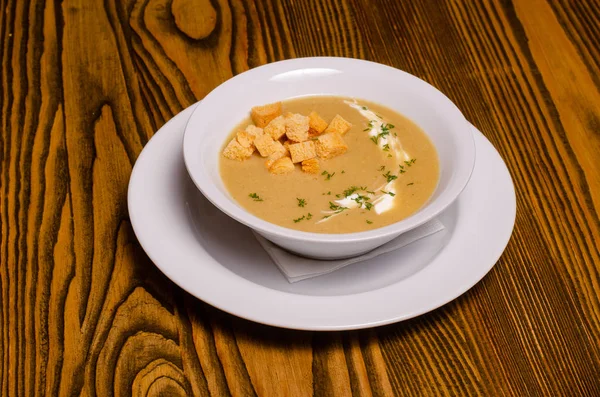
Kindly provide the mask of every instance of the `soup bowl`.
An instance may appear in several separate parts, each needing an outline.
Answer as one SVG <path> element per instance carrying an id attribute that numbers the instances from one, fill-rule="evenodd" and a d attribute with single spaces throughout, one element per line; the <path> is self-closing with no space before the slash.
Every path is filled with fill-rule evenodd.
<path id="1" fill-rule="evenodd" d="M 344 58 L 317 57 L 293 59 L 269 64 L 242 73 L 223 83 L 208 94 L 196 108 L 186 127 L 183 145 L 184 160 L 190 177 L 205 197 L 226 214 L 251 228 L 257 233 L 285 249 L 304 256 L 321 259 L 337 259 L 355 256 L 367 252 L 432 219 L 454 202 L 469 181 L 475 163 L 475 147 L 468 122 L 457 107 L 437 89 L 413 75 L 391 67 L 367 61 Z M 372 230 L 352 233 L 328 234 L 299 231 L 273 224 L 251 214 L 235 201 L 228 192 L 220 176 L 219 167 L 222 148 L 234 127 L 248 115 L 251 107 L 297 97 L 320 95 L 352 97 L 378 103 L 398 112 L 415 122 L 428 136 L 437 150 L 440 168 L 440 179 L 432 197 L 416 213 L 396 223 Z M 230 242 L 235 250 L 235 241 Z"/>

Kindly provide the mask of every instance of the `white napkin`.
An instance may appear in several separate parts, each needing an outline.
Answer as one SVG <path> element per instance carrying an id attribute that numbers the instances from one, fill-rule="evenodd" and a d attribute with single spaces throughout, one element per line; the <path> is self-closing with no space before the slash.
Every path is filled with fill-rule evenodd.
<path id="1" fill-rule="evenodd" d="M 434 234 L 443 230 L 444 226 L 439 220 L 434 219 L 419 227 L 402 234 L 393 240 L 377 248 L 362 255 L 350 258 L 338 260 L 322 260 L 312 259 L 296 255 L 283 249 L 269 241 L 263 237 L 255 233 L 255 237 L 290 283 L 293 283 L 307 279 L 327 274 L 345 267 L 351 264 L 371 259 L 383 254 L 393 251 L 426 237 Z"/>

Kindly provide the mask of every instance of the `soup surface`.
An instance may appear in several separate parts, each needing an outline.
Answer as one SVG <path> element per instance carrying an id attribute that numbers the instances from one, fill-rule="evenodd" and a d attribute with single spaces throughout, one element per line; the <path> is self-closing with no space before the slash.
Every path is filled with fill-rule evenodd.
<path id="1" fill-rule="evenodd" d="M 439 163 L 435 147 L 423 131 L 410 120 L 394 111 L 376 103 L 352 98 L 321 96 L 311 96 L 282 101 L 282 111 L 307 115 L 315 110 L 328 124 L 338 114 L 353 126 L 341 136 L 347 147 L 347 152 L 328 159 L 318 158 L 318 173 L 303 172 L 300 163 L 294 165 L 295 171 L 282 174 L 272 174 L 265 164 L 265 159 L 257 151 L 244 161 L 240 161 L 222 157 L 220 164 L 221 177 L 231 196 L 247 211 L 267 221 L 285 227 L 309 232 L 324 233 L 349 233 L 374 229 L 397 222 L 413 214 L 426 203 L 435 190 L 439 177 Z M 242 121 L 229 139 L 234 139 L 238 130 L 245 128 L 253 122 L 249 118 Z M 281 141 L 287 140 L 284 134 Z"/>

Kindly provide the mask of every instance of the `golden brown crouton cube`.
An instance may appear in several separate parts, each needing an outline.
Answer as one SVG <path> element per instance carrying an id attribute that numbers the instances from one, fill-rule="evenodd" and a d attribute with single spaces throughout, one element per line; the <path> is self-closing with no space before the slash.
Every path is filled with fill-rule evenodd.
<path id="1" fill-rule="evenodd" d="M 346 152 L 348 148 L 340 134 L 334 132 L 330 133 L 326 133 L 318 137 L 316 144 L 316 150 L 317 154 L 320 158 L 327 159 L 340 155 Z"/>
<path id="2" fill-rule="evenodd" d="M 274 119 L 264 128 L 264 132 L 268 134 L 275 140 L 280 139 L 286 132 L 286 124 L 284 116 L 279 116 Z"/>
<path id="3" fill-rule="evenodd" d="M 254 136 L 251 136 L 248 132 L 241 130 L 237 132 L 236 137 L 237 140 L 240 145 L 246 148 L 250 148 L 253 152 L 255 148 L 253 144 L 254 138 Z"/>
<path id="4" fill-rule="evenodd" d="M 300 114 L 287 114 L 286 117 L 286 136 L 291 140 L 297 142 L 305 142 L 308 138 L 309 122 L 309 118 Z"/>
<path id="5" fill-rule="evenodd" d="M 271 136 L 267 134 L 262 134 L 264 135 L 259 136 L 254 140 L 254 144 L 262 157 L 266 157 L 277 151 L 278 148 L 275 142 L 271 137 Z"/>
<path id="6" fill-rule="evenodd" d="M 269 168 L 269 172 L 273 173 L 274 174 L 282 174 L 292 172 L 296 169 L 292 161 L 289 157 L 282 157 L 274 162 Z"/>
<path id="7" fill-rule="evenodd" d="M 263 129 L 254 125 L 251 124 L 247 126 L 245 130 L 248 134 L 255 138 L 261 135 L 263 135 L 264 131 Z"/>
<path id="8" fill-rule="evenodd" d="M 321 118 L 319 114 L 313 111 L 309 115 L 309 137 L 313 137 L 319 135 L 326 129 L 328 125 L 326 121 Z"/>
<path id="9" fill-rule="evenodd" d="M 325 130 L 326 133 L 332 132 L 336 132 L 342 135 L 349 131 L 351 129 L 352 125 L 352 124 L 348 122 L 339 115 L 336 115 Z"/>
<path id="10" fill-rule="evenodd" d="M 227 158 L 234 160 L 241 161 L 245 160 L 251 156 L 254 150 L 253 148 L 247 148 L 243 146 L 234 138 L 228 144 L 223 151 L 223 155 Z"/>
<path id="11" fill-rule="evenodd" d="M 276 149 L 273 153 L 269 155 L 265 163 L 266 167 L 270 168 L 273 163 L 277 160 L 283 157 L 288 155 L 289 152 L 287 148 L 282 144 L 278 141 L 274 141 L 274 145 Z"/>
<path id="12" fill-rule="evenodd" d="M 296 163 L 316 157 L 316 150 L 315 145 L 313 141 L 307 141 L 303 142 L 289 145 L 289 149 L 293 163 Z"/>
<path id="13" fill-rule="evenodd" d="M 257 127 L 263 128 L 266 126 L 274 119 L 282 113 L 282 106 L 281 102 L 273 103 L 261 106 L 256 106 L 251 109 L 251 116 L 252 120 Z"/>
<path id="14" fill-rule="evenodd" d="M 301 166 L 303 172 L 311 173 L 313 174 L 317 174 L 320 170 L 319 162 L 317 158 L 314 158 L 302 161 Z"/>

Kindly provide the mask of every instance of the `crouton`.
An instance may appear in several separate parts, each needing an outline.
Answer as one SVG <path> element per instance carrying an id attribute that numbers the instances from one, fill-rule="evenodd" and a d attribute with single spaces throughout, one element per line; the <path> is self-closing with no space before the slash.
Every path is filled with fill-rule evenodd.
<path id="1" fill-rule="evenodd" d="M 300 114 L 287 114 L 286 117 L 286 136 L 291 140 L 297 142 L 305 142 L 308 138 L 309 122 L 309 118 Z"/>
<path id="2" fill-rule="evenodd" d="M 292 172 L 296 169 L 292 161 L 289 157 L 282 157 L 274 162 L 269 168 L 269 172 L 273 173 L 274 174 L 282 174 Z"/>
<path id="3" fill-rule="evenodd" d="M 349 131 L 351 129 L 352 125 L 352 124 L 343 119 L 338 113 L 330 123 L 325 130 L 326 133 L 332 132 L 336 132 L 342 135 Z"/>
<path id="4" fill-rule="evenodd" d="M 303 142 L 289 145 L 289 149 L 291 156 L 292 162 L 296 163 L 316 157 L 316 150 L 315 145 L 313 141 L 307 141 Z"/>
<path id="5" fill-rule="evenodd" d="M 275 140 L 280 139 L 286 132 L 286 124 L 284 116 L 278 116 L 269 123 L 264 129 L 264 133 L 268 134 Z"/>
<path id="6" fill-rule="evenodd" d="M 223 151 L 223 154 L 226 158 L 234 160 L 241 161 L 245 160 L 251 156 L 254 150 L 253 148 L 247 148 L 243 146 L 234 138 L 228 144 Z"/>
<path id="7" fill-rule="evenodd" d="M 281 102 L 273 103 L 261 106 L 256 106 L 251 109 L 251 116 L 252 120 L 257 127 L 263 128 L 269 124 L 272 120 L 281 115 L 282 111 L 282 106 Z"/>
<path id="8" fill-rule="evenodd" d="M 279 141 L 274 141 L 273 145 L 274 145 L 276 149 L 273 153 L 269 155 L 265 163 L 266 169 L 270 168 L 273 163 L 277 160 L 283 157 L 288 155 L 288 150 Z"/>
<path id="9" fill-rule="evenodd" d="M 255 148 L 253 144 L 254 139 L 255 138 L 246 132 L 246 131 L 241 130 L 237 132 L 236 137 L 237 140 L 240 145 L 253 151 L 255 150 Z"/>
<path id="10" fill-rule="evenodd" d="M 314 158 L 302 161 L 301 165 L 302 171 L 307 173 L 316 174 L 320 171 L 320 167 L 319 162 L 317 158 Z"/>
<path id="11" fill-rule="evenodd" d="M 254 147 L 253 143 L 257 136 L 263 135 L 263 130 L 253 125 L 249 125 L 245 130 L 241 130 L 237 132 L 236 136 L 237 140 L 242 146 L 246 148 L 251 148 L 254 152 Z"/>
<path id="12" fill-rule="evenodd" d="M 318 156 L 323 159 L 328 159 L 342 154 L 346 152 L 348 148 L 340 134 L 335 132 L 331 132 L 319 136 L 316 143 L 316 151 Z"/>
<path id="13" fill-rule="evenodd" d="M 254 140 L 254 144 L 262 157 L 267 157 L 279 149 L 276 143 L 269 134 L 264 134 L 259 136 Z M 278 141 L 277 143 L 281 145 Z"/>
<path id="14" fill-rule="evenodd" d="M 313 137 L 321 134 L 326 129 L 328 125 L 326 121 L 321 118 L 319 114 L 313 111 L 308 115 L 309 119 L 309 137 Z"/>
<path id="15" fill-rule="evenodd" d="M 246 127 L 245 131 L 255 139 L 257 137 L 261 135 L 263 135 L 264 131 L 263 129 L 254 125 L 251 124 Z"/>

